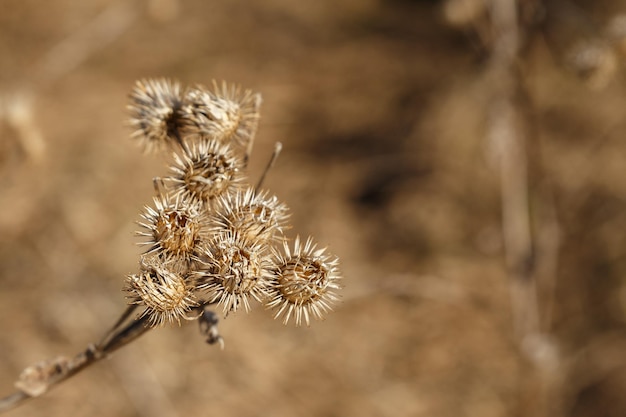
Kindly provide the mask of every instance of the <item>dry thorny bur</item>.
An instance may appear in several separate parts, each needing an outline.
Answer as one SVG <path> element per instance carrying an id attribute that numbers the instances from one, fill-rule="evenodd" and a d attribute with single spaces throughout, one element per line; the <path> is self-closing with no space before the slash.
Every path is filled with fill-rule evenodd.
<path id="1" fill-rule="evenodd" d="M 297 236 L 291 245 L 283 233 L 288 229 L 289 208 L 275 196 L 260 188 L 265 173 L 254 187 L 246 184 L 245 173 L 259 118 L 260 95 L 223 84 L 210 90 L 199 85 L 183 89 L 180 84 L 162 78 L 138 81 L 130 95 L 130 123 L 135 129 L 134 135 L 147 152 L 164 152 L 173 155 L 167 175 L 154 180 L 155 195 L 152 203 L 142 211 L 138 234 L 146 251 L 140 256 L 138 273 L 127 276 L 124 288 L 129 304 L 117 322 L 97 344 L 92 344 L 72 358 L 59 357 L 25 368 L 15 385 L 19 392 L 0 399 L 0 412 L 8 410 L 29 398 L 36 397 L 132 341 L 153 327 L 170 323 L 180 323 L 182 319 L 197 319 L 202 333 L 208 343 L 223 343 L 217 328 L 218 319 L 211 306 L 220 307 L 225 315 L 240 309 L 250 310 L 252 301 L 261 302 L 286 324 L 292 319 L 296 325 L 309 324 L 312 317 L 320 319 L 338 299 L 340 275 L 337 258 L 318 247 L 310 237 L 303 241 Z M 280 149 L 278 144 L 267 169 L 272 165 Z M 137 317 L 132 317 L 135 311 L 141 311 Z"/>
<path id="2" fill-rule="evenodd" d="M 138 233 L 147 249 L 141 257 L 139 273 L 127 277 L 125 289 L 129 302 L 143 308 L 142 314 L 152 326 L 196 318 L 205 306 L 216 305 L 222 309 L 225 315 L 241 308 L 248 311 L 253 300 L 262 303 L 286 324 L 292 319 L 296 325 L 309 324 L 311 317 L 321 318 L 337 300 L 340 277 L 337 258 L 318 248 L 311 238 L 302 241 L 298 236 L 291 245 L 283 233 L 289 228 L 287 206 L 268 192 L 247 184 L 244 174 L 259 120 L 260 95 L 222 83 L 210 89 L 199 85 L 183 88 L 179 83 L 165 79 L 148 79 L 137 82 L 130 96 L 130 124 L 135 130 L 133 135 L 147 152 L 166 152 L 174 154 L 168 173 L 154 181 L 156 193 L 153 204 L 144 209 Z"/>

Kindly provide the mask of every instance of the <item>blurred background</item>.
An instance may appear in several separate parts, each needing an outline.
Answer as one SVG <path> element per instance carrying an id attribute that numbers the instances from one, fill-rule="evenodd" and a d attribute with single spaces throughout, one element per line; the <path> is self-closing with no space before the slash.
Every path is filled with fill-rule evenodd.
<path id="1" fill-rule="evenodd" d="M 249 176 L 255 182 L 278 140 L 284 150 L 265 184 L 292 208 L 293 234 L 310 235 L 340 258 L 344 281 L 343 301 L 328 318 L 307 328 L 285 327 L 260 308 L 228 317 L 219 324 L 226 350 L 205 344 L 195 323 L 154 330 L 106 360 L 7 414 L 14 416 L 430 416 L 626 416 L 626 156 L 625 1 L 453 0 L 246 1 L 242 0 L 52 0 L 0 0 L 0 394 L 10 394 L 20 370 L 40 360 L 78 352 L 99 339 L 124 308 L 123 277 L 137 271 L 136 219 L 153 194 L 151 179 L 164 173 L 166 158 L 142 155 L 125 124 L 127 96 L 137 78 L 167 76 L 188 84 L 225 80 L 262 93 L 264 101 Z"/>

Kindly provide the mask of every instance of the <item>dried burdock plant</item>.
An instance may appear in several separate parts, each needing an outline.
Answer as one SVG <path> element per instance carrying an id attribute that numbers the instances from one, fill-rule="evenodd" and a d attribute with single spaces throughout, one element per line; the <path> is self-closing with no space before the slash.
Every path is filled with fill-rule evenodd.
<path id="1" fill-rule="evenodd" d="M 132 136 L 140 140 L 144 149 L 149 152 L 154 152 L 175 144 L 182 144 L 182 132 L 185 122 L 185 115 L 183 109 L 183 95 L 182 93 L 180 83 L 165 79 L 138 80 L 131 93 L 128 108 L 131 114 L 130 125 L 136 129 Z"/>
<path id="2" fill-rule="evenodd" d="M 267 192 L 256 192 L 252 187 L 226 194 L 216 201 L 216 205 L 209 223 L 215 233 L 232 233 L 241 235 L 250 241 L 254 241 L 262 243 L 269 243 L 272 239 L 284 240 L 283 231 L 289 227 L 287 223 L 289 216 L 287 206 L 279 201 L 276 196 L 269 196 Z"/>
<path id="3" fill-rule="evenodd" d="M 303 245 L 298 236 L 295 241 L 293 251 L 285 241 L 283 247 L 283 253 L 273 250 L 273 266 L 269 290 L 270 298 L 267 306 L 276 309 L 275 318 L 284 317 L 283 321 L 286 325 L 292 316 L 297 326 L 301 324 L 303 319 L 309 325 L 311 316 L 320 318 L 331 309 L 331 305 L 338 301 L 338 295 L 340 275 L 338 271 L 338 259 L 325 253 L 325 248 L 318 249 L 310 237 Z"/>
<path id="4" fill-rule="evenodd" d="M 196 202 L 205 203 L 225 194 L 230 190 L 238 187 L 242 187 L 244 163 L 243 159 L 232 150 L 230 146 L 214 139 L 209 139 L 204 136 L 200 136 L 198 141 L 185 148 L 181 155 L 174 154 L 175 161 L 170 168 L 171 175 L 163 179 L 171 189 L 173 193 Z"/>
<path id="5" fill-rule="evenodd" d="M 186 199 L 184 195 L 177 195 L 173 196 L 161 194 L 153 198 L 155 207 L 146 206 L 141 216 L 143 220 L 137 223 L 144 229 L 137 232 L 138 236 L 144 237 L 145 241 L 138 243 L 142 245 L 148 245 L 147 255 L 151 254 L 161 259 L 163 263 L 178 262 L 185 264 L 189 262 L 203 239 L 203 234 L 208 227 L 207 219 L 200 207 Z"/>
<path id="6" fill-rule="evenodd" d="M 235 233 L 217 234 L 213 241 L 209 243 L 203 257 L 202 265 L 196 273 L 196 281 L 200 290 L 205 290 L 208 302 L 222 306 L 225 313 L 237 311 L 242 305 L 246 311 L 250 310 L 249 298 L 262 302 L 266 297 L 265 287 L 270 278 L 269 271 L 269 265 L 262 242 L 248 241 L 245 237 Z"/>
<path id="7" fill-rule="evenodd" d="M 183 273 L 170 269 L 157 258 L 143 258 L 141 267 L 142 272 L 138 274 L 128 275 L 125 288 L 130 303 L 145 306 L 142 316 L 147 316 L 150 325 L 153 326 L 176 322 L 180 324 L 180 319 L 186 317 L 192 308 L 198 305 L 190 285 L 185 279 Z"/>
<path id="8" fill-rule="evenodd" d="M 117 321 L 99 342 L 74 357 L 41 362 L 27 368 L 16 383 L 17 392 L 0 400 L 0 412 L 10 409 L 27 399 L 37 396 L 136 339 L 151 328 L 173 323 L 180 324 L 186 320 L 197 320 L 207 343 L 224 345 L 217 329 L 218 319 L 211 306 L 221 308 L 225 316 L 241 309 L 249 312 L 254 301 L 260 303 L 286 324 L 293 318 L 296 325 L 310 324 L 311 318 L 321 319 L 339 299 L 340 279 L 337 258 L 318 248 L 311 237 L 302 242 L 298 236 L 291 247 L 284 233 L 288 228 L 289 209 L 277 197 L 261 189 L 264 178 L 279 154 L 282 145 L 277 145 L 264 173 L 254 186 L 245 183 L 245 170 L 253 145 L 259 117 L 260 95 L 225 83 L 213 83 L 213 91 L 198 85 L 186 89 L 176 81 L 164 79 L 148 79 L 137 82 L 129 97 L 130 126 L 135 129 L 133 135 L 145 151 L 170 153 L 172 157 L 168 174 L 154 180 L 155 194 L 152 205 L 146 205 L 141 215 L 139 235 L 146 250 L 139 258 L 139 272 L 127 276 L 123 288 L 128 305 Z"/>
<path id="9" fill-rule="evenodd" d="M 204 87 L 199 85 L 189 89 L 185 95 L 185 104 L 184 108 L 191 131 L 240 145 L 249 150 L 257 129 L 261 99 L 260 94 L 254 94 L 249 90 L 241 91 L 239 87 L 227 85 L 224 81 L 221 85 L 213 82 L 214 92 Z"/>

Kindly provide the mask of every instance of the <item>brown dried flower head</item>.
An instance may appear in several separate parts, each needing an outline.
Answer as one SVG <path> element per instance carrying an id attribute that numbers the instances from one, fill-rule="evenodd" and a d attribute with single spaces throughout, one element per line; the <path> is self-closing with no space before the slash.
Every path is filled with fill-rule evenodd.
<path id="1" fill-rule="evenodd" d="M 132 302 L 145 306 L 144 314 L 152 325 L 181 320 L 193 306 L 216 304 L 221 307 L 226 315 L 241 308 L 250 311 L 250 300 L 254 299 L 275 310 L 274 317 L 281 318 L 286 325 L 293 317 L 296 325 L 309 324 L 312 317 L 320 319 L 337 300 L 340 277 L 337 258 L 316 247 L 311 238 L 302 243 L 298 237 L 291 249 L 283 235 L 288 226 L 289 209 L 274 196 L 258 190 L 266 173 L 260 179 L 257 189 L 244 184 L 244 175 L 259 120 L 260 95 L 233 85 L 213 82 L 212 91 L 200 85 L 183 89 L 178 82 L 162 79 L 139 80 L 130 95 L 131 124 L 146 150 L 172 148 L 174 158 L 167 176 L 155 182 L 158 195 L 142 214 L 140 235 L 148 249 L 141 257 L 141 273 L 128 276 L 125 288 Z M 281 148 L 277 146 L 267 169 L 271 167 Z M 271 246 L 282 241 L 282 252 Z"/>
<path id="2" fill-rule="evenodd" d="M 197 304 L 191 288 L 182 276 L 164 267 L 153 259 L 147 262 L 144 258 L 142 262 L 142 273 L 127 276 L 125 290 L 128 294 L 130 303 L 146 306 L 142 316 L 147 315 L 151 326 L 156 326 L 176 322 L 180 324 L 180 318 L 186 318 L 189 310 Z"/>
<path id="3" fill-rule="evenodd" d="M 219 86 L 214 80 L 213 85 L 214 89 L 213 93 L 203 86 L 197 86 L 189 89 L 185 96 L 185 107 L 186 117 L 189 122 L 188 127 L 192 133 L 198 133 L 224 141 L 231 140 L 240 145 L 246 147 L 250 144 L 257 130 L 261 100 L 260 94 L 246 90 L 242 92 L 239 86 L 229 85 L 224 82 Z"/>
<path id="4" fill-rule="evenodd" d="M 216 201 L 215 211 L 210 217 L 210 223 L 214 232 L 227 232 L 239 234 L 247 240 L 262 243 L 266 243 L 280 236 L 288 226 L 287 221 L 289 217 L 287 206 L 279 201 L 276 196 L 269 196 L 267 192 L 256 193 L 254 189 L 250 187 L 244 190 L 240 189 L 224 195 Z"/>
<path id="5" fill-rule="evenodd" d="M 130 113 L 130 125 L 136 129 L 132 136 L 139 139 L 145 151 L 150 152 L 161 150 L 166 147 L 182 143 L 181 130 L 185 124 L 183 108 L 183 98 L 180 83 L 164 79 L 138 80 L 130 95 L 130 102 L 127 107 Z"/>
<path id="6" fill-rule="evenodd" d="M 216 237 L 207 247 L 203 261 L 204 265 L 196 274 L 198 288 L 206 294 L 209 303 L 216 303 L 222 306 L 225 314 L 237 311 L 242 305 L 246 311 L 250 310 L 249 297 L 261 302 L 265 295 L 266 282 L 269 278 L 268 267 L 265 257 L 261 255 L 262 250 L 261 246 L 252 243 L 235 234 L 227 233 Z"/>
<path id="7" fill-rule="evenodd" d="M 184 149 L 182 156 L 175 154 L 175 163 L 170 167 L 171 175 L 165 179 L 171 186 L 173 193 L 189 200 L 205 203 L 224 193 L 230 188 L 240 187 L 243 179 L 243 171 L 244 165 L 243 160 L 232 151 L 230 147 L 215 140 L 201 140 Z"/>
<path id="8" fill-rule="evenodd" d="M 165 262 L 174 261 L 188 262 L 203 239 L 206 227 L 206 219 L 196 204 L 180 196 L 171 197 L 166 195 L 160 195 L 154 198 L 154 207 L 146 206 L 141 216 L 144 220 L 137 223 L 145 229 L 135 233 L 147 239 L 139 245 L 150 245 L 145 254 L 155 255 Z"/>
<path id="9" fill-rule="evenodd" d="M 287 324 L 292 316 L 297 326 L 301 325 L 303 319 L 309 326 L 311 316 L 321 319 L 323 314 L 331 310 L 331 305 L 339 300 L 336 293 L 341 287 L 338 282 L 341 278 L 338 269 L 338 259 L 325 253 L 325 248 L 318 250 L 310 237 L 302 246 L 299 236 L 295 241 L 293 252 L 289 247 L 288 243 L 284 241 L 284 255 L 274 249 L 272 271 L 273 277 L 268 288 L 269 297 L 266 306 L 276 310 L 274 318 L 284 317 L 282 323 Z"/>

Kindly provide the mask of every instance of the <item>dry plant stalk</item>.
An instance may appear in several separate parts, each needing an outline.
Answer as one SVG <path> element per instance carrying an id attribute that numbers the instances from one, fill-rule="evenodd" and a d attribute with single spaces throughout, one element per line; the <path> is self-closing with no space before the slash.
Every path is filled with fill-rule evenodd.
<path id="1" fill-rule="evenodd" d="M 538 294 L 539 266 L 536 257 L 538 242 L 533 232 L 530 209 L 529 164 L 527 153 L 528 143 L 533 130 L 524 98 L 526 94 L 520 71 L 520 63 L 523 59 L 523 50 L 530 34 L 524 22 L 524 14 L 538 5 L 535 1 L 524 2 L 517 0 L 490 0 L 490 20 L 494 41 L 491 49 L 490 80 L 494 89 L 489 108 L 488 136 L 492 145 L 498 149 L 503 240 L 511 299 L 512 319 L 521 354 L 533 364 L 536 372 L 530 377 L 538 388 L 522 414 L 537 416 L 547 416 L 559 414 L 558 405 L 554 400 L 559 384 L 557 371 L 560 365 L 557 348 L 547 331 L 541 328 L 542 311 Z"/>
<path id="2" fill-rule="evenodd" d="M 217 329 L 218 317 L 209 307 L 216 306 L 222 309 L 224 316 L 242 309 L 249 311 L 253 301 L 260 302 L 284 323 L 309 324 L 312 318 L 321 319 L 338 300 L 339 280 L 338 259 L 321 248 L 310 237 L 303 241 L 298 236 L 291 245 L 284 234 L 289 228 L 287 206 L 261 187 L 266 172 L 273 164 L 282 146 L 278 144 L 265 172 L 254 188 L 246 184 L 244 175 L 259 120 L 260 95 L 228 85 L 213 83 L 213 90 L 200 85 L 183 89 L 178 82 L 165 79 L 148 79 L 137 82 L 130 95 L 130 124 L 135 130 L 133 135 L 146 152 L 173 152 L 173 159 L 167 175 L 154 180 L 155 195 L 153 204 L 144 208 L 137 233 L 146 249 L 139 259 L 139 271 L 126 277 L 124 288 L 129 305 L 100 342 L 71 358 L 60 357 L 38 363 L 25 369 L 15 384 L 17 392 L 0 400 L 0 412 L 16 406 L 25 400 L 37 396 L 136 339 L 151 328 L 185 320 L 197 320 L 207 343 L 224 345 Z"/>

